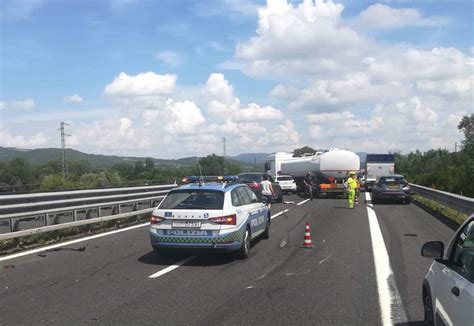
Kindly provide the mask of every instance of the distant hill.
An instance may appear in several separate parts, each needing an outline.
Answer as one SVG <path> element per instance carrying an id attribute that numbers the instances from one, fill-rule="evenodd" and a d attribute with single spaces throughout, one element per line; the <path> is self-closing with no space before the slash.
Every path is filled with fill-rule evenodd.
<path id="1" fill-rule="evenodd" d="M 6 161 L 18 157 L 28 160 L 30 163 L 40 165 L 44 164 L 48 162 L 60 159 L 62 154 L 61 149 L 57 148 L 53 148 L 35 149 L 31 150 L 11 148 L 0 147 L 0 161 Z M 86 160 L 92 167 L 106 168 L 110 167 L 117 163 L 128 163 L 132 165 L 137 161 L 142 160 L 142 161 L 147 157 L 124 157 L 109 155 L 88 154 L 72 149 L 66 149 L 67 160 L 76 161 Z M 156 164 L 169 165 L 175 167 L 188 167 L 196 165 L 200 158 L 196 157 L 185 157 L 187 158 L 173 159 L 159 159 L 153 158 Z M 247 171 L 253 169 L 253 158 L 250 163 L 231 157 L 225 159 L 230 163 L 241 165 L 244 170 Z"/>
<path id="2" fill-rule="evenodd" d="M 241 162 L 260 165 L 263 164 L 267 161 L 268 157 L 271 154 L 265 153 L 250 153 L 246 154 L 241 154 L 230 158 Z"/>

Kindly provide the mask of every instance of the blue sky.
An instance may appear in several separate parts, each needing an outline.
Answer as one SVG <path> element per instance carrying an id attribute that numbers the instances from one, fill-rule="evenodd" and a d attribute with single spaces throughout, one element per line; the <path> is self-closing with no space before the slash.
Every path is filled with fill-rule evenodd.
<path id="1" fill-rule="evenodd" d="M 298 146 L 353 148 L 358 151 L 421 150 L 440 147 L 451 149 L 460 138 L 455 126 L 463 114 L 472 113 L 473 71 L 473 1 L 306 1 L 274 1 L 230 0 L 215 1 L 89 0 L 6 0 L 1 2 L 0 95 L 0 146 L 31 148 L 59 146 L 56 127 L 62 119 L 71 122 L 69 146 L 88 152 L 125 155 L 152 155 L 156 157 L 181 157 L 191 155 L 195 148 L 202 155 L 220 151 L 223 135 L 230 139 L 230 154 L 255 151 L 291 150 Z M 404 128 L 373 140 L 373 134 L 380 134 L 389 115 Z M 176 79 L 170 89 L 164 90 L 159 76 L 175 75 Z M 139 89 L 157 82 L 152 92 L 145 95 Z M 438 133 L 441 128 L 450 129 L 444 136 Z M 117 91 L 107 93 L 105 89 L 108 85 Z M 126 73 L 125 79 L 116 80 L 120 73 Z M 124 81 L 132 91 L 119 86 Z"/>

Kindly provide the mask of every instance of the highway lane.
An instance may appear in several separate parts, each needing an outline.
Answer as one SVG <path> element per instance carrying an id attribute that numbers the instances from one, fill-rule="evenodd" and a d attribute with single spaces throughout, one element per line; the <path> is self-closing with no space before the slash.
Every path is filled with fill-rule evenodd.
<path id="1" fill-rule="evenodd" d="M 140 228 L 68 246 L 56 251 L 26 256 L 0 262 L 0 325 L 35 324 L 174 324 L 320 324 L 377 325 L 381 323 L 372 247 L 365 204 L 354 210 L 347 210 L 345 201 L 340 199 L 323 199 L 307 202 L 299 206 L 279 204 L 273 206 L 272 215 L 290 209 L 272 220 L 271 239 L 254 242 L 249 260 L 237 260 L 227 255 L 200 255 L 172 271 L 152 280 L 149 276 L 189 256 L 183 255 L 167 258 L 158 258 L 152 251 L 149 244 L 147 227 Z M 408 321 L 422 320 L 421 281 L 431 261 L 418 255 L 423 241 L 438 239 L 447 241 L 453 232 L 446 226 L 414 205 L 375 205 L 374 209 L 377 215 Z M 305 220 L 310 223 L 315 250 L 301 249 Z M 286 200 L 302 201 L 294 196 L 285 196 Z"/>
<path id="2" fill-rule="evenodd" d="M 391 265 L 394 272 L 395 280 L 402 300 L 403 308 L 409 321 L 423 321 L 423 307 L 421 303 L 421 288 L 423 280 L 433 260 L 422 257 L 420 253 L 422 245 L 428 241 L 438 240 L 442 241 L 447 245 L 454 234 L 454 230 L 439 220 L 424 211 L 416 205 L 404 205 L 388 202 L 373 205 L 376 214 L 379 222 L 390 259 Z"/>

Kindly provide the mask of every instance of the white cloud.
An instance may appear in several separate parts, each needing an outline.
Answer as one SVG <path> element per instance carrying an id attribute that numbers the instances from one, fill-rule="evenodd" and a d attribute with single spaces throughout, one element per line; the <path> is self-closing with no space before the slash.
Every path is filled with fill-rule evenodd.
<path id="1" fill-rule="evenodd" d="M 251 103 L 246 107 L 234 110 L 232 116 L 232 120 L 236 122 L 248 122 L 277 120 L 282 119 L 284 115 L 281 111 L 270 106 L 261 107 L 261 106 L 255 103 Z"/>
<path id="2" fill-rule="evenodd" d="M 189 101 L 179 102 L 175 102 L 169 99 L 165 112 L 167 119 L 164 129 L 168 132 L 172 134 L 194 134 L 198 132 L 200 127 L 205 123 L 205 119 L 202 115 L 201 111 L 193 102 Z"/>
<path id="3" fill-rule="evenodd" d="M 132 120 L 128 117 L 110 117 L 101 121 L 96 121 L 92 123 L 84 123 L 72 126 L 71 132 L 77 138 L 77 142 L 83 146 L 87 146 L 87 150 L 93 152 L 119 153 L 119 154 L 143 152 L 150 148 L 151 144 L 151 138 L 139 128 L 135 128 Z"/>
<path id="4" fill-rule="evenodd" d="M 140 73 L 134 76 L 130 76 L 123 72 L 118 75 L 112 82 L 105 87 L 104 92 L 106 95 L 120 97 L 152 96 L 158 96 L 170 94 L 174 90 L 177 78 L 177 76 L 169 74 L 160 75 L 150 71 L 145 73 Z"/>
<path id="5" fill-rule="evenodd" d="M 308 122 L 320 124 L 337 122 L 344 121 L 348 119 L 353 119 L 355 116 L 352 112 L 348 111 L 343 111 L 345 112 L 336 113 L 332 113 L 312 114 L 308 114 L 306 117 Z"/>
<path id="6" fill-rule="evenodd" d="M 176 68 L 182 64 L 183 60 L 182 56 L 178 53 L 173 51 L 161 51 L 157 53 L 156 53 L 155 57 L 166 65 L 172 68 Z"/>
<path id="7" fill-rule="evenodd" d="M 397 28 L 411 26 L 437 26 L 445 24 L 446 20 L 439 17 L 424 17 L 419 10 L 412 8 L 395 8 L 382 4 L 378 3 L 370 6 L 359 14 L 359 16 L 355 19 L 354 26 L 365 29 Z"/>
<path id="8" fill-rule="evenodd" d="M 235 100 L 234 90 L 232 85 L 226 80 L 223 74 L 219 73 L 212 73 L 206 82 L 205 86 L 205 90 L 210 98 L 217 101 L 228 105 L 232 104 Z"/>
<path id="9" fill-rule="evenodd" d="M 29 137 L 26 137 L 22 135 L 14 135 L 9 132 L 5 130 L 0 130 L 0 146 L 8 147 L 29 148 L 36 148 L 40 146 L 44 145 L 48 142 L 48 138 L 41 132 L 33 135 Z"/>
<path id="10" fill-rule="evenodd" d="M 70 96 L 68 96 L 64 98 L 64 102 L 67 103 L 77 104 L 82 103 L 84 102 L 83 98 L 76 94 Z"/>
<path id="11" fill-rule="evenodd" d="M 29 98 L 28 98 L 24 100 L 22 100 L 4 101 L 0 102 L 0 110 L 30 110 L 34 108 L 35 107 L 35 103 L 33 99 Z"/>

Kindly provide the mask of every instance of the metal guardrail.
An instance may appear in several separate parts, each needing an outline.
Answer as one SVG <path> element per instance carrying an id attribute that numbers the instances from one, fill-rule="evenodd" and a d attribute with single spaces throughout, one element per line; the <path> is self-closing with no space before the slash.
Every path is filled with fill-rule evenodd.
<path id="1" fill-rule="evenodd" d="M 459 195 L 426 187 L 410 183 L 411 188 L 413 192 L 434 201 L 467 215 L 470 215 L 474 213 L 474 198 Z"/>
<path id="2" fill-rule="evenodd" d="M 22 195 L 6 195 L 0 196 L 0 240 L 4 240 L 66 228 L 95 223 L 149 213 L 157 206 L 170 190 L 177 186 L 176 184 L 158 186 L 85 190 L 49 193 L 41 193 Z"/>

